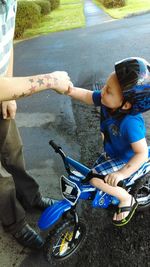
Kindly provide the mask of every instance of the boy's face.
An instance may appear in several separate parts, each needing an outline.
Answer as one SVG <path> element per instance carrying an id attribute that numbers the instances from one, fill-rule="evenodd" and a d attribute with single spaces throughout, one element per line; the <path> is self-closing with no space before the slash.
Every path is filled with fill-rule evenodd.
<path id="1" fill-rule="evenodd" d="M 123 100 L 123 96 L 122 91 L 120 86 L 116 75 L 114 71 L 108 78 L 105 85 L 102 89 L 101 94 L 101 103 L 107 107 L 114 110 L 118 108 L 122 105 Z"/>

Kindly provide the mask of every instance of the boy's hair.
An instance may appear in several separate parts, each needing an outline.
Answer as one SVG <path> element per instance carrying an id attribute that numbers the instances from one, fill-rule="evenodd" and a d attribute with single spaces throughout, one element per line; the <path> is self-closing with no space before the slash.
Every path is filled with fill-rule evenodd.
<path id="1" fill-rule="evenodd" d="M 150 65 L 145 59 L 136 57 L 130 57 L 132 58 L 127 58 L 120 61 L 115 64 L 115 70 L 120 86 L 121 86 L 124 98 L 124 102 L 129 101 L 132 105 L 132 109 L 131 107 L 130 113 L 135 114 L 139 113 L 144 112 L 150 109 Z"/>

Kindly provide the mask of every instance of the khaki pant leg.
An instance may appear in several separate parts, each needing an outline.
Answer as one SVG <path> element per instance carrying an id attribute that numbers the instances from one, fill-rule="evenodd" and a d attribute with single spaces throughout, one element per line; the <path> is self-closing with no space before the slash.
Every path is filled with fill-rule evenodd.
<path id="1" fill-rule="evenodd" d="M 21 138 L 18 130 L 16 126 L 15 120 L 6 120 L 0 119 L 0 132 L 3 134 L 0 134 L 0 143 L 1 157 L 1 161 L 3 166 L 13 177 L 16 189 L 16 191 L 17 195 L 25 208 L 27 208 L 31 206 L 35 199 L 36 198 L 40 196 L 39 189 L 39 187 L 35 180 L 26 172 L 23 154 L 23 148 Z"/>
<path id="2" fill-rule="evenodd" d="M 15 186 L 13 179 L 6 170 L 5 171 L 1 165 L 0 166 L 0 219 L 4 228 L 4 230 L 9 232 L 11 233 L 15 233 L 20 228 L 24 225 L 25 221 L 25 212 L 16 197 L 16 193 Z"/>

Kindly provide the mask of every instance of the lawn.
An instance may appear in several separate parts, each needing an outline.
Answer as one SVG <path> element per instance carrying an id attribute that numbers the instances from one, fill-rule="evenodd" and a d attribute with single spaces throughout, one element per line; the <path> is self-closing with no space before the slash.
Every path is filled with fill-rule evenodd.
<path id="1" fill-rule="evenodd" d="M 102 8 L 111 16 L 114 18 L 122 18 L 128 15 L 139 12 L 144 11 L 150 10 L 150 0 L 127 0 L 126 6 L 119 8 L 114 8 L 108 9 L 104 8 L 102 4 L 97 0 L 93 0 L 94 4 L 95 3 Z"/>
<path id="2" fill-rule="evenodd" d="M 36 28 L 26 30 L 24 34 L 24 38 L 26 38 L 37 35 L 66 30 L 77 28 L 86 26 L 85 25 L 85 19 L 83 11 L 83 1 L 81 0 L 61 0 L 61 3 L 59 8 L 53 11 L 48 15 L 43 18 L 40 24 L 35 27 Z"/>
<path id="3" fill-rule="evenodd" d="M 59 8 L 53 11 L 48 15 L 43 17 L 41 23 L 40 23 L 35 27 L 31 29 L 26 30 L 23 37 L 26 38 L 39 35 L 44 34 L 60 31 L 83 27 L 85 26 L 84 7 L 84 0 L 61 0 Z M 107 13 L 114 18 L 122 18 L 128 15 L 139 12 L 144 11 L 150 10 L 150 0 L 127 0 L 126 6 L 125 6 L 121 8 L 115 8 L 107 9 L 98 1 L 100 0 L 93 0 L 94 4 L 95 3 L 103 9 Z"/>

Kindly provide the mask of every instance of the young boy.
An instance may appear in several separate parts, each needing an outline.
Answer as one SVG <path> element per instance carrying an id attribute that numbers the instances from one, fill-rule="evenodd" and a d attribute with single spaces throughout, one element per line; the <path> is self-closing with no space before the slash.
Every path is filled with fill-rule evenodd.
<path id="1" fill-rule="evenodd" d="M 115 72 L 111 73 L 104 87 L 99 91 L 93 91 L 95 92 L 80 88 L 70 87 L 67 93 L 67 95 L 90 105 L 94 104 L 97 106 L 101 106 L 101 121 L 100 125 L 101 131 L 104 137 L 104 150 L 106 154 L 106 157 L 102 156 L 97 161 L 97 166 L 93 168 L 96 173 L 106 174 L 105 181 L 95 178 L 91 180 L 91 184 L 103 191 L 118 198 L 120 202 L 118 209 L 113 218 L 113 225 L 120 226 L 127 224 L 133 215 L 138 205 L 135 199 L 124 189 L 117 186 L 117 185 L 120 180 L 128 179 L 136 179 L 148 171 L 147 165 L 148 155 L 148 148 L 145 137 L 145 129 L 143 117 L 140 113 L 145 111 L 150 108 L 150 102 L 148 96 L 150 89 L 150 83 L 149 79 L 150 75 L 150 64 L 143 59 L 139 58 L 128 58 L 121 61 L 115 65 Z"/>

